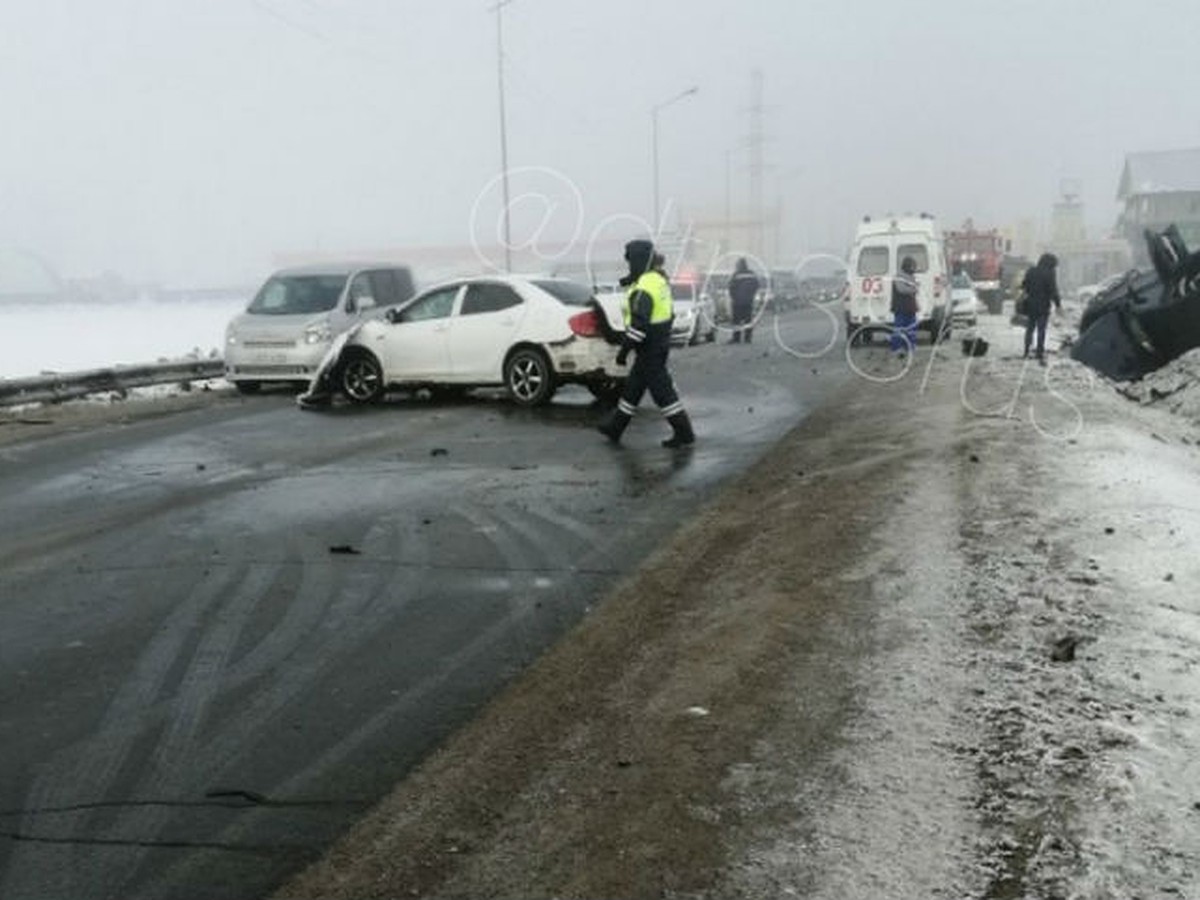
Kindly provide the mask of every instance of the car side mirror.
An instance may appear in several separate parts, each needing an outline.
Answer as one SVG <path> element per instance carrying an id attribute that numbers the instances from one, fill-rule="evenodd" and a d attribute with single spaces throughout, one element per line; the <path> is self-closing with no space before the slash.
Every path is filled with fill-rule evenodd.
<path id="1" fill-rule="evenodd" d="M 392 324 L 397 324 L 402 321 L 402 315 L 399 309 L 393 307 L 388 309 L 385 314 L 385 317 L 388 322 Z"/>

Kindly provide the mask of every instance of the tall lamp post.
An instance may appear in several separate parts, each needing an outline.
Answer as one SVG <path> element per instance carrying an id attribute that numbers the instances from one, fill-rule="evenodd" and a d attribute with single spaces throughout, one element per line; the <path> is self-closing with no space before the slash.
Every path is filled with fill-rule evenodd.
<path id="1" fill-rule="evenodd" d="M 651 110 L 652 126 L 653 170 L 653 199 L 654 203 L 653 218 L 656 236 L 660 229 L 661 223 L 659 218 L 661 214 L 659 190 L 659 163 L 658 140 L 658 112 L 674 103 L 698 92 L 698 86 L 692 86 L 676 95 L 653 106 Z"/>
<path id="2" fill-rule="evenodd" d="M 805 170 L 803 166 L 795 166 L 778 175 L 776 183 L 776 195 L 774 241 L 774 253 L 776 264 L 781 261 L 782 234 L 784 203 L 784 189 L 786 182 L 804 174 Z"/>
<path id="3" fill-rule="evenodd" d="M 498 73 L 499 115 L 499 131 L 501 150 L 501 167 L 504 233 L 505 272 L 511 272 L 511 248 L 510 211 L 507 146 L 504 77 L 504 62 L 502 28 L 502 9 L 514 0 L 499 0 L 489 9 L 496 14 L 497 57 Z"/>

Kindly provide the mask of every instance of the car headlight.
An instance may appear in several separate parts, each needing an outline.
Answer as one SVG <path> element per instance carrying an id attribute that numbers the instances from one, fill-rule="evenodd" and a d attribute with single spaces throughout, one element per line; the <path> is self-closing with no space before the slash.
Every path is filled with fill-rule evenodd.
<path id="1" fill-rule="evenodd" d="M 306 344 L 313 344 L 329 342 L 332 338 L 332 332 L 328 324 L 321 324 L 323 325 L 309 326 L 304 333 L 304 340 Z"/>

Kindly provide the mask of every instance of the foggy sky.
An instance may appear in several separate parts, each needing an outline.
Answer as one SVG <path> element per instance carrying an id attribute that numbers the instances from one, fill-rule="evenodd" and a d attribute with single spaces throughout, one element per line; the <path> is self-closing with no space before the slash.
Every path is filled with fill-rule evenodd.
<path id="1" fill-rule="evenodd" d="M 1090 223 L 1100 229 L 1112 224 L 1119 171 L 1127 151 L 1200 146 L 1194 87 L 1200 80 L 1200 3 L 1164 0 L 1113 7 L 1084 0 L 828 0 L 733 3 L 722 0 L 516 0 L 503 10 L 509 165 L 561 172 L 580 193 L 585 231 L 608 215 L 652 216 L 651 108 L 695 84 L 699 92 L 659 111 L 660 192 L 688 215 L 720 215 L 724 206 L 727 151 L 732 151 L 732 201 L 740 209 L 748 197 L 747 150 L 752 69 L 763 72 L 766 132 L 764 189 L 783 203 L 786 252 L 842 245 L 863 213 L 929 210 L 948 224 L 1006 225 L 1024 217 L 1046 217 L 1063 179 L 1080 181 Z M 279 254 L 470 242 L 469 218 L 481 190 L 499 170 L 495 15 L 482 0 L 0 0 L 0 258 L 37 255 L 67 277 L 115 270 L 132 279 L 198 286 L 258 280 Z M 495 217 L 499 197 L 487 196 L 476 209 Z"/>

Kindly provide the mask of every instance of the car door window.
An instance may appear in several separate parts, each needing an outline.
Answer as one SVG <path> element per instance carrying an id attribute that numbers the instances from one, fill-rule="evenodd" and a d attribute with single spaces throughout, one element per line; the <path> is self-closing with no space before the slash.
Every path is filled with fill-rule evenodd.
<path id="1" fill-rule="evenodd" d="M 497 312 L 522 304 L 522 299 L 512 288 L 506 285 L 493 283 L 474 283 L 468 285 L 462 304 L 460 315 L 464 316 L 484 313 Z"/>
<path id="2" fill-rule="evenodd" d="M 459 289 L 458 285 L 448 287 L 434 291 L 416 300 L 402 311 L 399 317 L 399 321 L 406 322 L 413 322 L 447 318 L 451 315 Z"/>
<path id="3" fill-rule="evenodd" d="M 368 275 L 376 306 L 394 306 L 403 301 L 396 284 L 394 273 L 390 270 L 372 270 Z"/>
<path id="4" fill-rule="evenodd" d="M 353 277 L 348 288 L 345 306 L 346 311 L 352 313 L 364 308 L 369 308 L 377 303 L 368 273 L 358 273 Z"/>

